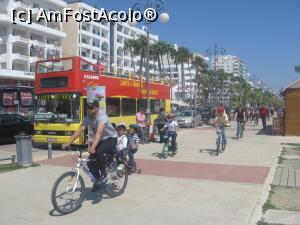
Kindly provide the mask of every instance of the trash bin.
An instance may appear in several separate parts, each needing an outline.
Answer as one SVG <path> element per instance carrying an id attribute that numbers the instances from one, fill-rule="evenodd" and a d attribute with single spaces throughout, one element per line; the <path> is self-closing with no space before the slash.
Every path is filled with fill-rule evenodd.
<path id="1" fill-rule="evenodd" d="M 32 164 L 32 136 L 30 135 L 17 135 L 15 136 L 16 142 L 16 148 L 17 160 L 18 164 L 25 165 L 23 166 L 28 166 Z"/>

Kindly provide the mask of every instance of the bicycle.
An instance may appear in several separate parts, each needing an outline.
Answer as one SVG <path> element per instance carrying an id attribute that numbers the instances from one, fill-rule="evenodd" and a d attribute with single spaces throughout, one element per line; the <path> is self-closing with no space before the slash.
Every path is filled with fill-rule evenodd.
<path id="1" fill-rule="evenodd" d="M 216 143 L 216 152 L 217 156 L 219 155 L 220 151 L 220 147 L 221 147 L 221 151 L 224 152 L 226 147 L 226 145 L 224 144 L 222 144 L 222 147 L 221 144 L 223 141 L 222 136 L 222 132 L 224 128 L 225 130 L 225 127 L 231 127 L 228 125 L 226 126 L 217 126 L 217 130 L 216 132 L 217 136 Z"/>
<path id="2" fill-rule="evenodd" d="M 168 159 L 166 158 L 168 157 L 170 152 L 172 152 L 172 156 L 173 156 L 177 154 L 178 146 L 177 142 L 175 142 L 175 151 L 172 150 L 171 137 L 170 133 L 168 131 L 164 131 L 163 135 L 162 135 L 164 142 L 163 148 L 162 155 L 164 159 Z"/>
<path id="3" fill-rule="evenodd" d="M 85 196 L 84 197 L 85 184 L 83 179 L 80 173 L 80 168 L 82 167 L 84 173 L 85 173 L 90 177 L 92 181 L 95 181 L 95 178 L 89 170 L 87 164 L 88 161 L 94 161 L 91 159 L 87 159 L 82 157 L 82 153 L 87 152 L 88 150 L 88 145 L 71 145 L 69 150 L 75 151 L 73 161 L 76 161 L 76 166 L 72 168 L 72 170 L 64 173 L 58 177 L 53 186 L 51 194 L 51 198 L 52 204 L 55 210 L 63 215 L 65 215 L 73 212 L 80 208 Z M 128 178 L 128 164 L 124 161 L 123 167 L 118 165 L 115 159 L 115 155 L 106 154 L 105 157 L 106 159 L 107 181 L 103 188 L 106 193 L 111 197 L 116 197 L 122 194 L 127 186 Z M 63 185 L 61 193 L 59 191 L 60 185 Z M 79 151 L 79 155 L 75 154 Z"/>
<path id="4" fill-rule="evenodd" d="M 237 127 L 238 125 L 237 130 L 237 139 L 242 138 L 243 138 L 243 134 L 245 129 L 245 121 L 238 121 Z"/>

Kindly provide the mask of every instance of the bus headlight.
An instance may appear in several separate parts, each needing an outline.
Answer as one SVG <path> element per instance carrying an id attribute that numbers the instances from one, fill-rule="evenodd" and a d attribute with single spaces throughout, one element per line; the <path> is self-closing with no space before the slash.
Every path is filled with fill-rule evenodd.
<path id="1" fill-rule="evenodd" d="M 38 135 L 41 135 L 42 133 L 42 131 L 41 130 L 37 130 L 35 133 Z"/>
<path id="2" fill-rule="evenodd" d="M 66 136 L 72 136 L 73 134 L 73 132 L 71 131 L 67 131 L 66 134 Z"/>

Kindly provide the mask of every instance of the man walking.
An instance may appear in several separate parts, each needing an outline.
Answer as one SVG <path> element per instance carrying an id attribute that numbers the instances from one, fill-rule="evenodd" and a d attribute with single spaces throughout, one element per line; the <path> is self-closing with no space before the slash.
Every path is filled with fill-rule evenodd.
<path id="1" fill-rule="evenodd" d="M 263 104 L 263 105 L 260 109 L 260 115 L 262 122 L 263 126 L 263 130 L 266 130 L 266 121 L 268 116 L 269 118 L 269 111 L 265 104 Z"/>
<path id="2" fill-rule="evenodd" d="M 141 143 L 147 143 L 147 133 L 146 124 L 147 120 L 146 122 L 146 117 L 144 108 L 140 108 L 140 110 L 136 115 L 136 122 L 139 128 L 141 136 L 140 139 L 141 137 Z"/>

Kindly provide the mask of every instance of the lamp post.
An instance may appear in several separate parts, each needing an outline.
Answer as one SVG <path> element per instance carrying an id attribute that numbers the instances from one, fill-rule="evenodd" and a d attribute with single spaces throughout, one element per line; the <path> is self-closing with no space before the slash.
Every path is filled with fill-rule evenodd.
<path id="1" fill-rule="evenodd" d="M 206 50 L 206 57 L 209 59 L 211 59 L 211 65 L 213 70 L 215 71 L 217 70 L 217 66 L 218 58 L 220 55 L 225 56 L 226 54 L 226 50 L 223 48 L 219 48 L 218 49 L 217 44 L 215 44 L 214 48 L 210 48 Z M 222 90 L 223 88 L 223 82 L 222 84 Z M 213 58 L 213 62 L 212 60 Z"/>
<path id="2" fill-rule="evenodd" d="M 154 9 L 157 14 L 160 13 L 160 21 L 163 23 L 167 23 L 169 20 L 169 16 L 165 11 L 165 7 L 166 1 L 164 0 L 151 0 L 153 1 L 146 0 L 146 4 L 138 3 L 134 4 L 132 8 L 133 11 L 145 12 L 146 10 L 150 8 Z M 146 62 L 146 88 L 147 106 L 146 113 L 147 117 L 147 121 L 150 122 L 150 114 L 151 116 L 150 107 L 150 92 L 149 71 L 149 63 L 150 39 L 150 35 L 151 21 L 145 19 L 144 23 L 147 36 L 147 41 Z M 136 21 L 132 21 L 130 24 L 135 25 Z"/>

